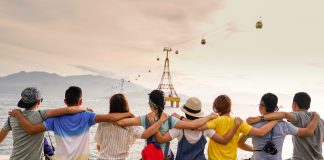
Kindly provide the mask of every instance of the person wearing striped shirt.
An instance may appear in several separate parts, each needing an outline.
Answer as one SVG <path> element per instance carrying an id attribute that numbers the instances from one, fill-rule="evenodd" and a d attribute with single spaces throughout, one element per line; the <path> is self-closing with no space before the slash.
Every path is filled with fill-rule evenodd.
<path id="1" fill-rule="evenodd" d="M 140 138 L 145 139 L 149 138 L 151 136 L 156 133 L 163 123 L 165 121 L 169 118 L 166 114 L 163 114 L 159 120 L 153 125 L 146 130 L 139 126 L 133 126 L 121 127 L 111 122 L 100 122 L 95 135 L 95 140 L 97 144 L 97 148 L 99 152 L 98 160 L 125 160 L 128 156 L 130 147 L 135 140 Z M 109 113 L 125 113 L 129 112 L 129 106 L 127 100 L 123 94 L 116 94 L 111 97 L 110 102 Z"/>

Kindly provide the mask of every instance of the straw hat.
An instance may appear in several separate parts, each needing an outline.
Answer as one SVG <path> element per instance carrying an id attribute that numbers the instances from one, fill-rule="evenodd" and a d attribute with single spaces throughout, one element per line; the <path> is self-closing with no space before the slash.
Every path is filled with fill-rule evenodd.
<path id="1" fill-rule="evenodd" d="M 202 106 L 201 107 L 201 102 L 198 98 L 194 97 L 190 97 L 186 102 L 181 108 L 182 111 L 187 114 L 194 117 L 203 117 L 204 115 L 203 111 L 201 110 Z"/>

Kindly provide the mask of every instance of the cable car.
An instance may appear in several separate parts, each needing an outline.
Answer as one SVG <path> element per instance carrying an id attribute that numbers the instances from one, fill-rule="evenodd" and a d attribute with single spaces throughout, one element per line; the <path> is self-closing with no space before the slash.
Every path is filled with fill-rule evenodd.
<path id="1" fill-rule="evenodd" d="M 159 57 L 158 56 L 157 61 L 159 61 Z"/>
<path id="2" fill-rule="evenodd" d="M 256 29 L 262 29 L 263 25 L 261 18 L 260 16 L 260 20 L 256 22 Z"/>
<path id="3" fill-rule="evenodd" d="M 179 53 L 177 49 L 175 52 L 175 54 L 178 54 Z"/>
<path id="4" fill-rule="evenodd" d="M 203 38 L 202 37 L 201 44 L 204 45 L 206 44 L 206 40 Z"/>
<path id="5" fill-rule="evenodd" d="M 256 29 L 262 29 L 263 25 L 262 21 L 257 21 L 256 25 Z"/>

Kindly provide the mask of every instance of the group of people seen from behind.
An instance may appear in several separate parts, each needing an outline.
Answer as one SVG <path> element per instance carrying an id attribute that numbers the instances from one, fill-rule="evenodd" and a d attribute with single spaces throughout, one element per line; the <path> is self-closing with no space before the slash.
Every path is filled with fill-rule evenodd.
<path id="1" fill-rule="evenodd" d="M 98 160 L 123 160 L 128 158 L 130 149 L 136 139 L 145 139 L 145 145 L 141 153 L 143 160 L 226 160 L 237 160 L 237 148 L 247 151 L 253 152 L 251 160 L 281 160 L 283 145 L 286 135 L 292 135 L 293 151 L 291 160 L 323 160 L 322 147 L 324 136 L 324 122 L 316 112 L 309 112 L 311 101 L 311 97 L 305 92 L 295 93 L 292 104 L 292 112 L 280 112 L 278 106 L 278 97 L 272 93 L 267 93 L 262 96 L 259 105 L 260 116 L 247 118 L 245 122 L 240 118 L 231 116 L 232 104 L 230 97 L 226 95 L 220 95 L 215 98 L 212 108 L 214 112 L 209 114 L 204 114 L 201 101 L 196 97 L 191 97 L 187 99 L 185 104 L 180 108 L 184 116 L 174 113 L 168 116 L 165 112 L 165 99 L 164 92 L 160 90 L 153 90 L 148 96 L 148 105 L 150 112 L 137 116 L 133 115 L 126 97 L 122 94 L 114 94 L 109 101 L 109 112 L 104 114 L 94 113 L 93 110 L 82 107 L 82 91 L 80 87 L 72 86 L 66 90 L 64 102 L 67 107 L 52 109 L 41 109 L 42 98 L 39 90 L 33 87 L 27 88 L 22 91 L 18 106 L 24 110 L 14 109 L 9 112 L 9 116 L 0 132 L 0 144 L 11 130 L 12 131 L 13 145 L 10 160 L 41 160 L 45 159 L 66 160 L 89 160 L 89 128 L 99 122 L 95 135 L 96 147 L 99 153 Z M 55 136 L 55 154 L 50 156 L 46 152 L 48 143 L 45 137 L 46 131 L 53 131 Z M 176 138 L 178 143 L 176 151 L 171 149 L 169 142 Z M 204 153 L 205 146 L 208 142 L 207 158 Z M 246 142 L 250 137 L 252 141 L 252 145 Z"/>

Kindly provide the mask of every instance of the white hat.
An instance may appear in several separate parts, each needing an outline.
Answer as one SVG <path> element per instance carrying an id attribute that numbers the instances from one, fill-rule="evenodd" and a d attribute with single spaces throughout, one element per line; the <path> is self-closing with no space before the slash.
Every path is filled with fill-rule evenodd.
<path id="1" fill-rule="evenodd" d="M 203 117 L 204 115 L 203 111 L 201 110 L 202 106 L 201 107 L 201 102 L 198 98 L 194 97 L 190 97 L 186 102 L 181 108 L 182 111 L 187 114 L 194 117 Z"/>

